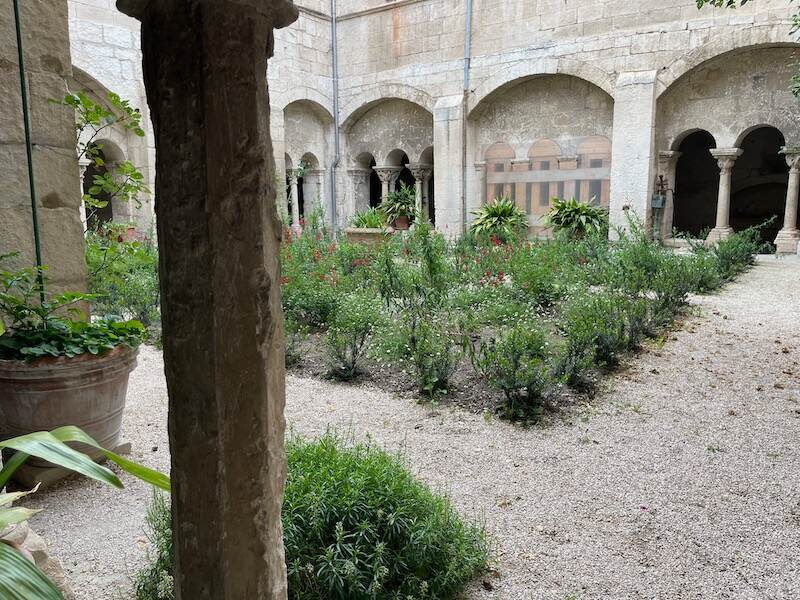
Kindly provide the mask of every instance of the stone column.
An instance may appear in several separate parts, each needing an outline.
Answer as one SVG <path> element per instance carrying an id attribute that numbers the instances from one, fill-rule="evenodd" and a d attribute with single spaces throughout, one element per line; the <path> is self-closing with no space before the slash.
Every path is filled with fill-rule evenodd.
<path id="1" fill-rule="evenodd" d="M 154 126 L 159 174 L 156 189 L 165 370 L 168 391 L 176 600 L 286 599 L 286 572 L 282 542 L 281 509 L 285 470 L 283 407 L 285 402 L 284 341 L 279 258 L 282 226 L 275 205 L 274 161 L 270 139 L 267 59 L 273 49 L 273 28 L 286 26 L 297 18 L 297 10 L 289 0 L 118 0 L 119 9 L 141 21 L 144 78 Z"/>
<path id="2" fill-rule="evenodd" d="M 790 167 L 783 227 L 779 232 L 775 240 L 775 244 L 778 253 L 797 253 L 800 240 L 800 232 L 798 228 L 798 193 L 800 189 L 800 150 L 783 147 L 782 152 L 786 157 L 787 163 Z"/>
<path id="3" fill-rule="evenodd" d="M 371 170 L 360 168 L 355 168 L 347 170 L 351 178 L 353 193 L 353 208 L 355 212 L 363 211 L 369 209 L 370 178 Z"/>
<path id="4" fill-rule="evenodd" d="M 657 71 L 623 72 L 617 78 L 614 100 L 611 171 L 610 176 L 610 237 L 615 237 L 617 228 L 628 229 L 628 222 L 625 209 L 629 209 L 648 227 L 650 219 L 650 203 L 654 182 L 655 156 L 656 81 Z"/>
<path id="5" fill-rule="evenodd" d="M 382 187 L 381 192 L 381 200 L 385 201 L 397 180 L 403 167 L 381 165 L 373 167 L 381 182 Z"/>
<path id="6" fill-rule="evenodd" d="M 468 212 L 463 210 L 466 203 L 464 184 L 464 169 L 463 144 L 465 140 L 464 124 L 462 119 L 463 111 L 463 94 L 459 94 L 438 98 L 434 108 L 434 125 L 433 129 L 434 145 L 434 163 L 437 169 L 434 181 L 435 215 L 436 226 L 449 238 L 457 237 L 466 231 Z"/>
<path id="7" fill-rule="evenodd" d="M 658 174 L 663 176 L 667 187 L 666 196 L 666 200 L 662 215 L 661 230 L 661 234 L 660 238 L 662 241 L 671 237 L 674 214 L 674 192 L 676 177 L 676 170 L 677 162 L 682 153 L 675 151 L 662 151 L 658 153 L 659 159 L 659 167 Z"/>
<path id="8" fill-rule="evenodd" d="M 731 178 L 732 169 L 736 160 L 744 151 L 738 148 L 716 148 L 709 151 L 717 159 L 720 170 L 720 178 L 715 226 L 709 233 L 707 241 L 712 242 L 727 238 L 734 232 L 729 223 L 730 210 Z"/>
<path id="9" fill-rule="evenodd" d="M 431 165 L 422 163 L 414 163 L 409 165 L 409 168 L 415 180 L 416 210 L 419 215 L 423 216 L 423 187 L 424 183 L 430 175 L 432 170 Z"/>
<path id="10" fill-rule="evenodd" d="M 477 175 L 478 200 L 477 207 L 483 206 L 486 202 L 487 194 L 486 186 L 487 170 L 487 163 L 484 161 L 480 161 L 473 164 Z"/>
<path id="11" fill-rule="evenodd" d="M 325 173 L 324 169 L 317 169 L 310 172 L 315 178 L 315 188 L 314 206 L 324 207 L 325 203 L 323 194 L 324 184 L 324 177 Z"/>
<path id="12" fill-rule="evenodd" d="M 292 229 L 294 232 L 299 234 L 302 230 L 300 219 L 299 197 L 298 186 L 298 171 L 295 169 L 290 169 L 288 173 L 290 184 L 291 215 L 292 221 Z"/>

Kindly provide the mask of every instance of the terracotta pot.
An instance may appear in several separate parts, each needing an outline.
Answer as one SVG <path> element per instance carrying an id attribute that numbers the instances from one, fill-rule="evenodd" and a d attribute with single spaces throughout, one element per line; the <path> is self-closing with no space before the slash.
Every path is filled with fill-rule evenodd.
<path id="1" fill-rule="evenodd" d="M 81 428 L 105 448 L 112 449 L 119 445 L 122 419 L 129 375 L 135 366 L 138 350 L 121 346 L 101 355 L 84 354 L 73 358 L 64 357 L 39 359 L 33 362 L 0 360 L 0 435 L 5 439 L 37 431 L 49 430 L 66 425 L 73 425 Z M 101 457 L 101 453 L 82 445 L 74 446 L 96 459 Z M 52 466 L 45 461 L 33 457 L 28 460 L 28 465 L 44 467 Z"/>
<path id="2" fill-rule="evenodd" d="M 374 246 L 383 242 L 387 237 L 393 233 L 393 229 L 371 228 L 356 228 L 352 227 L 345 230 L 346 235 L 349 242 L 362 244 L 370 246 Z"/>
<path id="3" fill-rule="evenodd" d="M 406 216 L 401 216 L 396 219 L 393 224 L 394 228 L 398 230 L 408 230 L 410 225 L 409 224 L 409 218 Z"/>

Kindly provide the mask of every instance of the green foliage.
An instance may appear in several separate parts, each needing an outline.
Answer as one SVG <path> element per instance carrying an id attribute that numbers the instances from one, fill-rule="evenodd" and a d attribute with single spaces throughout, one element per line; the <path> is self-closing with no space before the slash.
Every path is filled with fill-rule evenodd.
<path id="1" fill-rule="evenodd" d="M 352 222 L 352 226 L 356 228 L 363 228 L 382 229 L 386 227 L 386 217 L 380 209 L 374 207 L 367 210 L 356 213 L 353 217 Z"/>
<path id="2" fill-rule="evenodd" d="M 285 355 L 285 366 L 290 367 L 298 364 L 301 359 L 301 346 L 308 333 L 308 327 L 297 323 L 292 317 L 287 316 L 284 323 L 285 335 L 285 341 L 284 345 Z"/>
<path id="3" fill-rule="evenodd" d="M 173 541 L 170 508 L 167 495 L 156 493 L 148 509 L 146 517 L 146 533 L 150 546 L 148 554 L 149 565 L 137 572 L 134 581 L 135 600 L 174 600 L 174 581 L 173 576 L 174 570 Z"/>
<path id="4" fill-rule="evenodd" d="M 139 320 L 151 333 L 151 339 L 158 339 L 160 327 L 160 291 L 158 273 L 159 264 L 158 247 L 151 241 L 129 241 L 110 235 L 102 235 L 96 232 L 89 232 L 86 237 L 86 259 L 88 270 L 88 285 L 90 292 L 94 295 L 93 310 L 96 314 L 113 315 Z"/>
<path id="5" fill-rule="evenodd" d="M 568 345 L 575 356 L 581 356 L 588 352 L 595 365 L 605 368 L 616 366 L 622 353 L 628 346 L 626 334 L 626 317 L 620 297 L 607 293 L 589 293 L 573 298 L 565 307 L 562 326 Z"/>
<path id="6" fill-rule="evenodd" d="M 95 462 L 87 455 L 73 448 L 66 442 L 79 442 L 98 449 L 110 460 L 123 470 L 148 483 L 164 490 L 170 490 L 171 484 L 167 476 L 117 455 L 99 446 L 97 442 L 77 427 L 66 426 L 49 432 L 37 432 L 13 438 L 0 442 L 0 450 L 10 450 L 15 452 L 0 470 L 0 490 L 4 487 L 14 473 L 31 455 L 115 487 L 122 488 L 122 483 L 111 470 Z M 0 597 L 5 599 L 34 600 L 62 600 L 62 595 L 58 590 L 36 566 L 6 544 L 0 543 Z M 26 520 L 37 512 L 10 505 L 36 490 L 8 494 L 0 493 L 0 530 L 11 524 Z"/>
<path id="7" fill-rule="evenodd" d="M 39 270 L 30 268 L 12 272 L 5 270 L 0 271 L 0 326 L 0 359 L 21 360 L 31 360 L 43 357 L 76 356 L 84 353 L 99 354 L 121 345 L 137 347 L 146 335 L 143 325 L 136 320 L 122 321 L 111 318 L 91 321 L 79 320 L 80 312 L 76 305 L 94 300 L 94 296 L 72 292 L 60 294 L 44 294 L 44 303 L 39 300 L 43 291 L 38 280 Z M 0 256 L 0 265 L 5 260 L 15 255 Z M 75 319 L 66 318 L 65 314 L 71 314 Z"/>
<path id="8" fill-rule="evenodd" d="M 572 239 L 578 239 L 587 236 L 599 236 L 606 237 L 608 230 L 608 213 L 606 209 L 573 199 L 553 199 L 551 209 L 547 216 L 546 223 L 557 233 L 563 232 Z"/>
<path id="9" fill-rule="evenodd" d="M 467 583 L 487 566 L 488 546 L 482 530 L 461 520 L 447 498 L 436 494 L 413 477 L 402 460 L 368 444 L 345 445 L 339 438 L 329 434 L 314 443 L 293 437 L 287 444 L 288 474 L 282 513 L 290 600 L 316 600 L 320 599 L 369 600 L 448 599 L 457 597 Z M 169 508 L 158 500 L 151 509 L 150 523 L 154 554 L 150 565 L 137 578 L 137 600 L 172 600 L 172 591 L 168 587 L 172 574 Z"/>
<path id="10" fill-rule="evenodd" d="M 379 208 L 388 223 L 394 223 L 398 218 L 405 217 L 410 218 L 414 216 L 416 211 L 416 193 L 414 188 L 400 181 L 400 189 L 389 192 L 387 196 L 381 203 Z"/>
<path id="11" fill-rule="evenodd" d="M 104 172 L 97 174 L 93 177 L 93 184 L 82 199 L 91 210 L 106 207 L 111 200 L 138 203 L 140 195 L 147 195 L 151 191 L 144 185 L 144 176 L 134 164 L 126 160 L 109 168 L 103 157 L 103 146 L 97 142 L 105 131 L 113 126 L 121 127 L 132 134 L 141 137 L 145 136 L 141 125 L 142 113 L 116 94 L 109 91 L 104 103 L 95 102 L 83 91 L 67 95 L 60 101 L 50 101 L 71 108 L 75 113 L 76 144 L 79 160 L 85 158 L 97 166 L 107 168 Z"/>
<path id="12" fill-rule="evenodd" d="M 553 385 L 550 366 L 548 360 L 549 355 L 547 337 L 537 324 L 529 322 L 521 322 L 495 338 L 481 341 L 477 348 L 471 346 L 471 361 L 476 370 L 483 375 L 490 384 L 502 390 L 506 398 L 507 415 L 511 418 L 522 418 L 535 417 L 540 413 L 542 401 L 551 393 Z"/>
<path id="13" fill-rule="evenodd" d="M 373 330 L 380 325 L 383 318 L 379 299 L 375 295 L 362 293 L 353 293 L 341 299 L 331 321 L 325 337 L 325 342 L 329 358 L 331 375 L 343 380 L 352 379 L 359 374 L 362 359 Z"/>
<path id="14" fill-rule="evenodd" d="M 528 226 L 528 217 L 523 211 L 519 209 L 513 201 L 504 197 L 495 199 L 491 202 L 483 206 L 477 211 L 473 213 L 476 217 L 471 224 L 470 230 L 474 235 L 487 237 L 494 236 L 503 241 L 511 239 L 524 234 Z"/>
<path id="15" fill-rule="evenodd" d="M 722 280 L 729 281 L 755 263 L 755 258 L 762 246 L 760 234 L 760 227 L 752 227 L 745 230 L 738 232 L 723 240 L 718 241 L 711 247 L 711 251 L 717 263 L 717 269 Z"/>

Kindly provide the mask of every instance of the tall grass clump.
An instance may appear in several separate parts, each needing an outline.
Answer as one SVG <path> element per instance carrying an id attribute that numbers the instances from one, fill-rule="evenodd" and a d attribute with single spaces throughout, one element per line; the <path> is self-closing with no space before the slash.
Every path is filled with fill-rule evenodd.
<path id="1" fill-rule="evenodd" d="M 329 433 L 315 442 L 293 437 L 287 444 L 288 472 L 282 515 L 290 600 L 376 600 L 447 599 L 456 597 L 470 581 L 487 566 L 488 547 L 483 530 L 462 520 L 446 497 L 436 494 L 412 476 L 403 460 L 369 444 L 346 444 L 337 436 Z M 136 600 L 169 600 L 173 599 L 170 521 L 169 509 L 165 502 L 157 499 L 151 507 L 148 521 L 153 549 L 150 565 L 138 574 L 136 584 Z"/>

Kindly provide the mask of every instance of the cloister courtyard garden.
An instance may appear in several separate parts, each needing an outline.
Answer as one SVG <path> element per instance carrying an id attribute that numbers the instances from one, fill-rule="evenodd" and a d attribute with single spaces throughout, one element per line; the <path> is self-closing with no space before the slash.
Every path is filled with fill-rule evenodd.
<path id="1" fill-rule="evenodd" d="M 640 3 L 525 0 L 11 0 L 0 7 L 0 205 L 0 600 L 792 600 L 800 598 L 800 119 L 800 11 L 788 0 L 645 0 Z"/>

